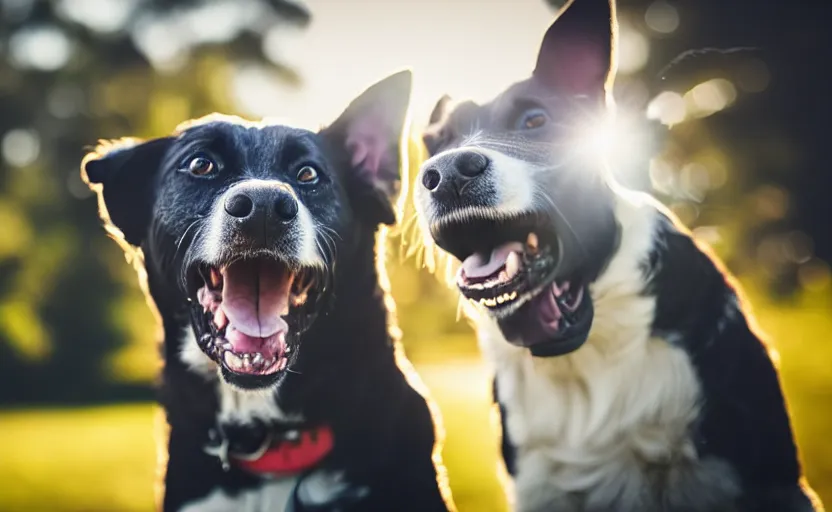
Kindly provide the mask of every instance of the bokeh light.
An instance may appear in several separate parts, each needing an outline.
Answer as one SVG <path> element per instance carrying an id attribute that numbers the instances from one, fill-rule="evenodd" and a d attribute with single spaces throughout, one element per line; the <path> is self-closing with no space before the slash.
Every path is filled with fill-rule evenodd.
<path id="1" fill-rule="evenodd" d="M 11 129 L 3 137 L 0 146 L 4 160 L 10 165 L 17 167 L 25 167 L 31 165 L 38 158 L 40 151 L 40 139 L 37 133 L 32 130 L 22 129 Z"/>
<path id="2" fill-rule="evenodd" d="M 219 111 L 253 117 L 270 116 L 313 129 L 332 120 L 365 86 L 404 66 L 414 69 L 410 178 L 415 178 L 420 156 L 419 132 L 438 98 L 447 92 L 456 100 L 487 101 L 532 70 L 540 40 L 563 0 L 458 0 L 442 2 L 355 0 L 0 0 L 0 401 L 0 510 L 148 510 L 152 509 L 154 384 L 159 368 L 155 322 L 122 251 L 101 230 L 96 201 L 78 173 L 78 161 L 99 138 L 164 135 L 184 119 Z M 617 2 L 621 21 L 615 117 L 587 120 L 574 130 L 582 156 L 594 165 L 604 163 L 618 180 L 652 193 L 685 223 L 698 241 L 711 247 L 737 276 L 780 357 L 781 373 L 808 479 L 829 505 L 832 495 L 832 449 L 827 434 L 832 428 L 832 354 L 827 338 L 832 329 L 832 231 L 828 226 L 827 192 L 828 158 L 825 136 L 828 119 L 822 69 L 832 56 L 817 50 L 832 39 L 815 3 L 740 2 L 728 9 L 724 1 L 631 0 Z M 405 197 L 403 224 L 391 231 L 388 267 L 405 349 L 442 408 L 448 435 L 444 454 L 460 511 L 502 512 L 504 499 L 495 475 L 498 441 L 491 425 L 490 381 L 468 324 L 457 318 L 458 295 L 420 267 L 425 260 L 436 263 L 437 275 L 454 265 L 413 241 L 413 206 Z M 726 45 L 744 45 L 677 63 L 665 73 L 667 63 L 682 51 Z"/>
<path id="3" fill-rule="evenodd" d="M 59 28 L 48 25 L 43 25 L 22 30 L 14 34 L 9 41 L 9 53 L 13 62 L 19 67 L 36 69 L 46 71 L 55 71 L 66 65 L 72 53 L 72 43 L 66 34 Z"/>
<path id="4" fill-rule="evenodd" d="M 660 34 L 669 34 L 675 31 L 678 27 L 680 23 L 680 19 L 678 11 L 675 7 L 663 0 L 656 0 L 649 6 L 645 12 L 644 19 L 647 26 L 653 31 Z"/>

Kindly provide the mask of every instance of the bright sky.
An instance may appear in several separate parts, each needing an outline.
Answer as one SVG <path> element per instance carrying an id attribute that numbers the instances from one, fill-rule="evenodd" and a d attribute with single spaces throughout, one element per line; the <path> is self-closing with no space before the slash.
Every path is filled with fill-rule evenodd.
<path id="1" fill-rule="evenodd" d="M 414 72 L 412 116 L 417 123 L 425 122 L 436 101 L 446 92 L 455 98 L 489 99 L 510 83 L 530 75 L 539 43 L 555 14 L 542 0 L 364 0 L 347 2 L 343 0 L 307 0 L 313 19 L 311 25 L 299 34 L 281 36 L 276 45 L 305 80 L 299 91 L 265 82 L 257 73 L 240 73 L 237 85 L 237 98 L 248 115 L 284 117 L 293 124 L 312 127 L 327 123 L 335 118 L 351 99 L 372 83 L 404 67 L 410 67 Z"/>

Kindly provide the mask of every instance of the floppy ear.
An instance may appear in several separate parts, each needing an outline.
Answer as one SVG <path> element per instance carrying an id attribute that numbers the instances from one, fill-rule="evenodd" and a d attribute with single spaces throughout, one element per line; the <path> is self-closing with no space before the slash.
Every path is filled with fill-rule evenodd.
<path id="1" fill-rule="evenodd" d="M 153 186 L 162 159 L 174 138 L 166 137 L 143 142 L 132 139 L 101 143 L 96 150 L 85 157 L 82 163 L 82 177 L 92 190 L 98 192 L 102 219 L 108 220 L 123 233 L 126 241 L 135 247 L 142 244 L 150 225 L 154 196 Z"/>
<path id="2" fill-rule="evenodd" d="M 350 175 L 346 181 L 346 186 L 357 212 L 365 216 L 369 222 L 392 225 L 397 221 L 394 205 L 400 189 L 401 177 L 401 166 L 400 147 L 405 127 L 412 85 L 412 73 L 408 69 L 394 74 L 371 86 L 350 104 L 337 120 L 322 132 L 332 143 L 346 152 L 349 158 L 348 164 Z"/>
<path id="3" fill-rule="evenodd" d="M 614 52 L 617 30 L 615 18 L 615 0 L 570 0 L 560 11 L 557 17 L 544 36 L 533 75 L 549 87 L 575 94 L 604 97 L 605 87 L 611 88 L 615 65 Z"/>

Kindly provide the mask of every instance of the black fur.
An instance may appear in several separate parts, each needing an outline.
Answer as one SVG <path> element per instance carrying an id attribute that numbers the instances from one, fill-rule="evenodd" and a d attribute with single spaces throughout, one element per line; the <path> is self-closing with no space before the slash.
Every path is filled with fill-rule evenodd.
<path id="1" fill-rule="evenodd" d="M 764 343 L 749 325 L 734 289 L 712 259 L 697 246 L 689 235 L 681 231 L 667 218 L 656 234 L 656 243 L 644 269 L 649 284 L 646 292 L 658 298 L 653 324 L 654 334 L 669 339 L 688 353 L 696 371 L 702 394 L 702 412 L 693 434 L 700 457 L 715 456 L 729 462 L 738 475 L 744 491 L 742 510 L 769 511 L 812 510 L 809 500 L 798 486 L 801 470 L 778 375 Z"/>
<path id="2" fill-rule="evenodd" d="M 744 512 L 812 512 L 813 505 L 799 484 L 802 476 L 798 455 L 777 373 L 764 343 L 752 329 L 742 309 L 735 289 L 711 257 L 700 249 L 689 235 L 675 226 L 671 219 L 664 217 L 656 234 L 656 242 L 643 265 L 646 288 L 644 293 L 656 297 L 656 311 L 653 323 L 653 335 L 670 340 L 689 354 L 702 389 L 702 412 L 692 431 L 699 458 L 714 457 L 728 462 L 739 478 L 743 492 L 736 510 Z M 493 381 L 493 396 L 500 409 L 502 430 L 501 453 L 509 475 L 515 475 L 517 450 L 506 430 L 505 406 L 497 398 L 498 380 Z"/>
<path id="3" fill-rule="evenodd" d="M 378 224 L 394 222 L 393 195 L 399 186 L 398 146 L 410 91 L 409 73 L 387 78 L 387 84 L 369 89 L 330 127 L 317 133 L 281 126 L 250 126 L 222 118 L 198 122 L 168 137 L 122 149 L 102 150 L 86 161 L 83 169 L 89 182 L 103 194 L 104 217 L 123 232 L 128 243 L 142 246 L 149 293 L 160 313 L 164 329 L 164 367 L 159 395 L 170 429 L 163 509 L 174 512 L 220 488 L 231 497 L 269 482 L 232 465 L 226 470 L 218 457 L 206 453 L 206 447 L 217 447 L 225 438 L 235 450 L 251 454 L 270 431 L 276 434 L 298 426 L 326 424 L 334 433 L 334 451 L 299 480 L 328 472 L 342 476 L 348 487 L 323 505 L 312 505 L 295 492 L 287 511 L 330 510 L 443 511 L 452 505 L 444 501 L 432 456 L 435 442 L 434 422 L 425 399 L 411 387 L 395 359 L 395 345 L 388 332 L 388 314 L 376 269 L 375 237 Z M 294 193 L 318 226 L 324 226 L 329 240 L 317 233 L 319 244 L 325 246 L 326 276 L 305 322 L 290 322 L 293 349 L 290 370 L 281 372 L 275 385 L 264 390 L 286 415 L 302 416 L 302 420 L 268 423 L 252 417 L 242 423 L 218 424 L 218 387 L 229 384 L 195 372 L 181 360 L 183 336 L 191 327 L 189 312 L 193 290 L 188 281 L 188 265 L 199 258 L 199 242 L 217 199 L 233 185 L 250 179 L 277 180 L 294 188 Z M 389 157 L 376 175 L 368 176 L 352 165 L 348 138 L 353 116 L 372 106 L 374 97 L 400 130 L 390 135 Z M 209 177 L 196 177 L 182 171 L 183 161 L 197 152 L 210 155 L 221 169 Z M 299 165 L 311 163 L 320 170 L 320 182 L 311 188 L 293 181 Z M 300 242 L 284 237 L 274 242 L 285 253 Z"/>

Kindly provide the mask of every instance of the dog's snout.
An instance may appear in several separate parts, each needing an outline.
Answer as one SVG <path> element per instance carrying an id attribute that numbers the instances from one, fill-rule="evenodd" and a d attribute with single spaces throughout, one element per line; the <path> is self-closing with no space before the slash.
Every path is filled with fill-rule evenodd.
<path id="1" fill-rule="evenodd" d="M 451 152 L 437 156 L 431 159 L 422 174 L 421 179 L 422 185 L 429 191 L 433 193 L 441 193 L 450 192 L 460 194 L 465 184 L 477 178 L 487 170 L 490 164 L 489 158 L 481 152 L 467 150 Z"/>
<path id="2" fill-rule="evenodd" d="M 237 192 L 228 197 L 225 201 L 224 208 L 229 215 L 236 218 L 244 218 L 249 216 L 252 212 L 254 208 L 254 204 L 251 198 L 243 192 Z"/>

